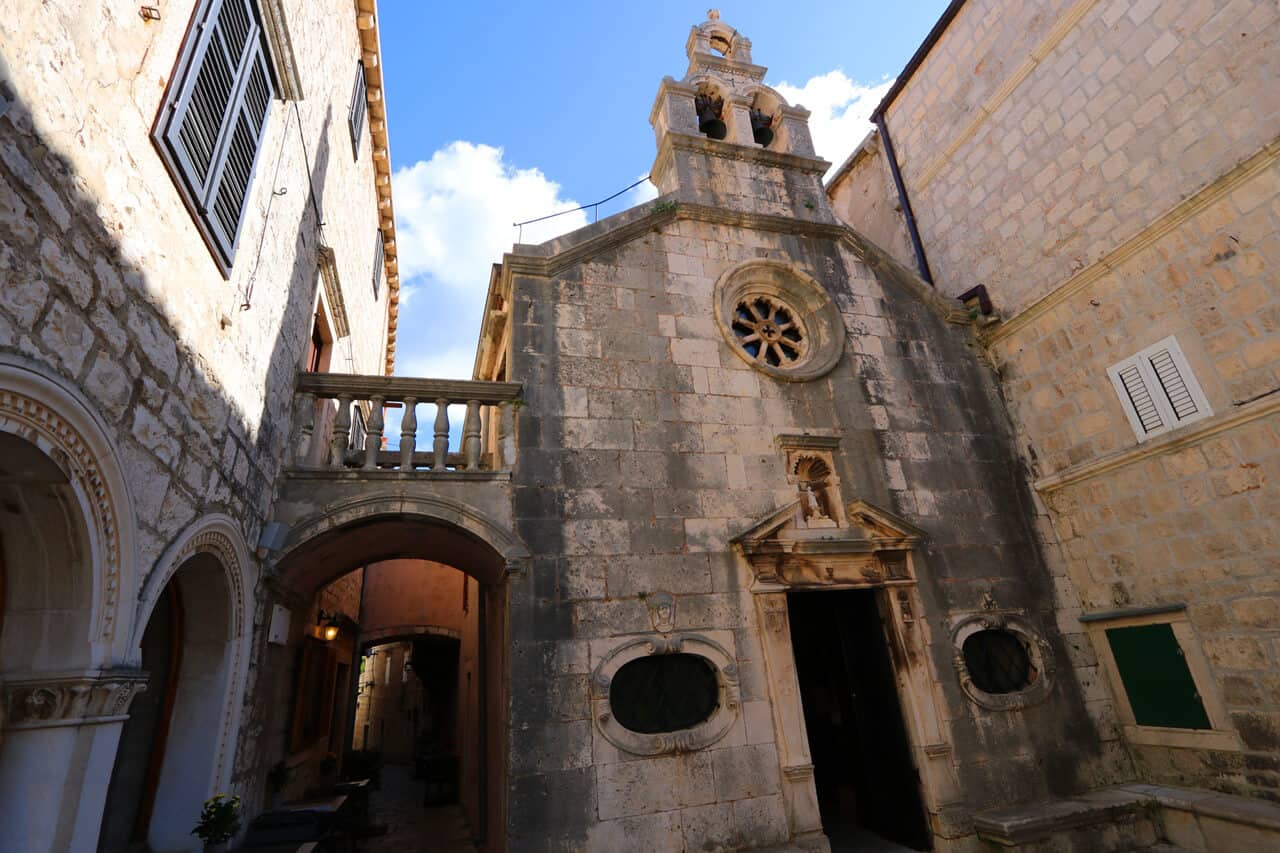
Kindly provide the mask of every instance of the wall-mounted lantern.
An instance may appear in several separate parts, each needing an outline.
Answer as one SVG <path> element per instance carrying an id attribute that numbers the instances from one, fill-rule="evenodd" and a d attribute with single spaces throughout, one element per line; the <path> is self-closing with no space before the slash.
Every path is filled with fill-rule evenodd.
<path id="1" fill-rule="evenodd" d="M 323 610 L 318 610 L 317 623 L 315 629 L 315 636 L 320 639 L 326 642 L 331 642 L 339 637 L 340 631 L 339 613 L 327 613 Z"/>

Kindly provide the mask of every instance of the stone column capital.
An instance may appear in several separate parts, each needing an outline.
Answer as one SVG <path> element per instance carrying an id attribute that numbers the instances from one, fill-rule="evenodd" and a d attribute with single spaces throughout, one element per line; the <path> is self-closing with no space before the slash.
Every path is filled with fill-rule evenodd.
<path id="1" fill-rule="evenodd" d="M 17 674 L 0 683 L 0 728 L 10 731 L 70 726 L 95 725 L 126 720 L 131 699 L 146 688 L 147 673 L 136 668 L 68 672 Z"/>

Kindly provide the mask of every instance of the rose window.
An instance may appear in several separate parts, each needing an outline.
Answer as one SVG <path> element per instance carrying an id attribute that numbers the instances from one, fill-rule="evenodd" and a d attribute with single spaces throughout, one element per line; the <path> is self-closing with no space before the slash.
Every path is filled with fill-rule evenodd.
<path id="1" fill-rule="evenodd" d="M 740 346 L 757 362 L 776 367 L 788 367 L 801 361 L 805 354 L 807 343 L 803 329 L 792 309 L 783 303 L 766 295 L 751 295 L 738 303 L 731 322 L 731 328 Z"/>
<path id="2" fill-rule="evenodd" d="M 790 264 L 770 259 L 752 259 L 738 264 L 725 271 L 716 282 L 713 297 L 716 323 L 726 342 L 736 355 L 756 370 L 782 381 L 799 382 L 817 379 L 832 370 L 840 360 L 844 349 L 845 329 L 841 314 L 822 285 Z"/>

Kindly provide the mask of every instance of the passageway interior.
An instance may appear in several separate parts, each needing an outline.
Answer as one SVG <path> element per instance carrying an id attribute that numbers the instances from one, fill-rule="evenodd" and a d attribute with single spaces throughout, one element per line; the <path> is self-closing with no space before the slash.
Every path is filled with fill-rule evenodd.
<path id="1" fill-rule="evenodd" d="M 893 850 L 898 843 L 919 851 L 932 848 L 916 772 L 912 760 L 875 589 L 790 593 L 788 599 L 792 639 L 823 827 L 835 851 Z"/>

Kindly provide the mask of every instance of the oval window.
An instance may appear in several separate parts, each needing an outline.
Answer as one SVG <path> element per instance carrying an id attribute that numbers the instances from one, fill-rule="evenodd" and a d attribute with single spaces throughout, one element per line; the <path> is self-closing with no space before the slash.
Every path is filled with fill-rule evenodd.
<path id="1" fill-rule="evenodd" d="M 1005 630 L 991 629 L 976 632 L 965 639 L 962 648 L 966 668 L 975 687 L 989 694 L 1007 694 L 1025 689 L 1035 681 L 1037 674 L 1025 644 L 1015 633 Z"/>
<path id="2" fill-rule="evenodd" d="M 613 716 L 619 724 L 632 731 L 647 734 L 661 733 L 690 728 L 710 718 L 719 705 L 719 685 L 715 670 L 705 658 L 694 654 L 678 653 L 641 657 L 622 666 L 611 679 L 609 701 Z"/>

